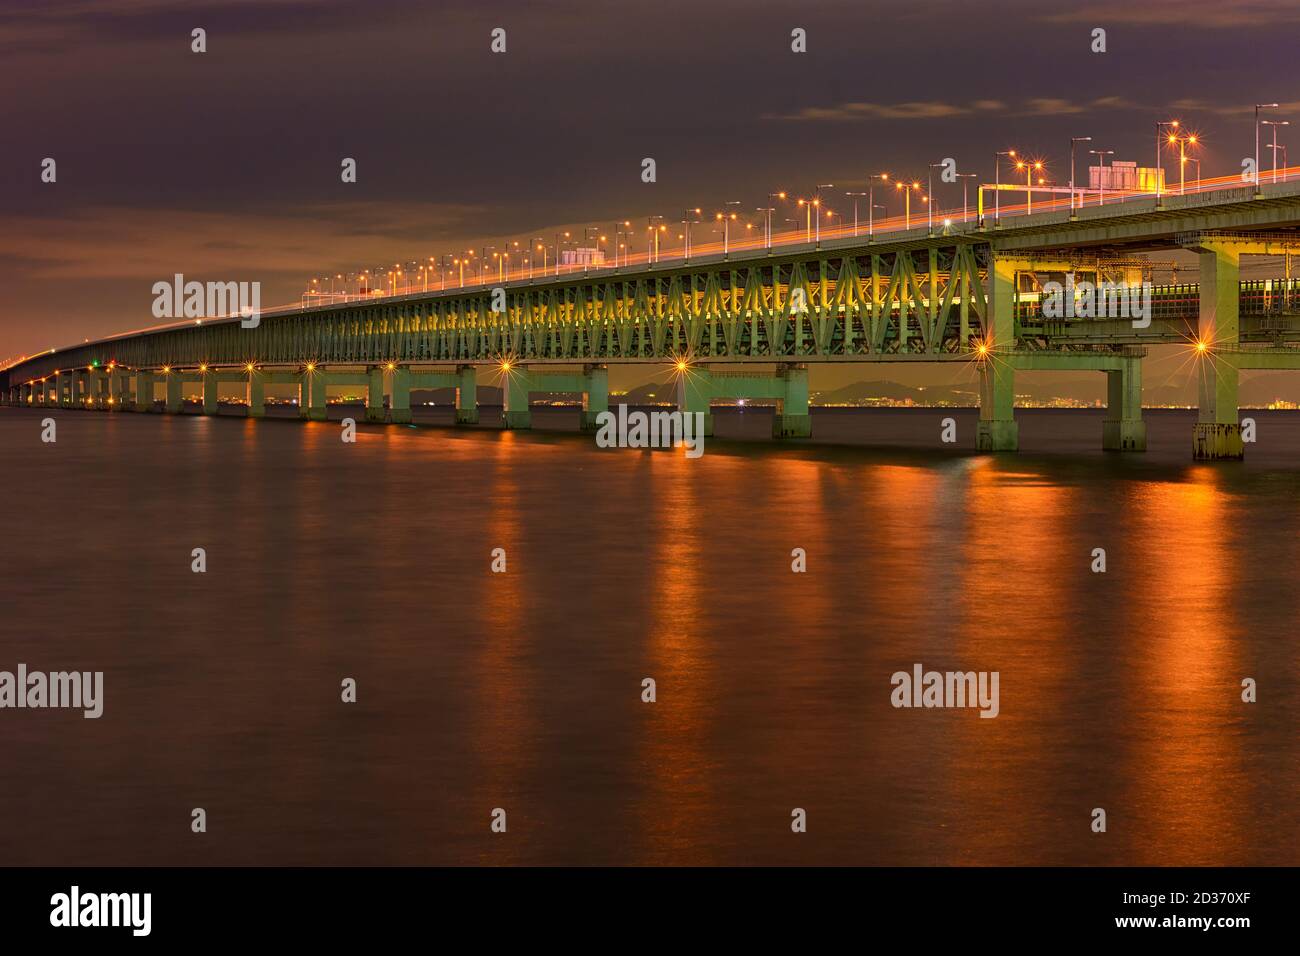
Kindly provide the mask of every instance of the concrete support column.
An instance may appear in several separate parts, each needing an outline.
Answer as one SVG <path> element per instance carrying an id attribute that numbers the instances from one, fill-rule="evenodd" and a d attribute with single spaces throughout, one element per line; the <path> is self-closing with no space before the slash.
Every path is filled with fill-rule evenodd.
<path id="1" fill-rule="evenodd" d="M 71 374 L 67 372 L 57 372 L 55 378 L 55 404 L 61 407 L 71 407 L 72 402 L 71 397 Z"/>
<path id="2" fill-rule="evenodd" d="M 28 384 L 21 387 L 22 393 L 22 401 L 25 406 L 30 406 L 34 404 L 34 388 L 32 384 Z"/>
<path id="3" fill-rule="evenodd" d="M 110 372 L 108 377 L 110 396 L 110 410 L 117 412 L 125 410 L 129 402 L 129 375 L 124 371 L 115 369 Z"/>
<path id="4" fill-rule="evenodd" d="M 811 422 L 808 398 L 808 370 L 806 365 L 784 365 L 778 367 L 777 377 L 784 382 L 784 397 L 778 398 L 773 427 L 773 438 L 811 437 Z"/>
<path id="5" fill-rule="evenodd" d="M 529 403 L 529 397 L 531 385 L 531 376 L 527 369 L 522 367 L 514 367 L 503 373 L 502 382 L 504 400 L 503 427 L 509 429 L 531 429 L 531 413 Z"/>
<path id="6" fill-rule="evenodd" d="M 247 417 L 252 418 L 260 418 L 265 417 L 266 398 L 265 393 L 265 375 L 260 369 L 252 368 L 247 371 L 246 398 L 248 406 Z"/>
<path id="7" fill-rule="evenodd" d="M 371 422 L 383 422 L 385 418 L 384 396 L 385 392 L 385 370 L 381 365 L 369 369 L 367 373 L 368 383 L 366 414 L 366 421 Z"/>
<path id="8" fill-rule="evenodd" d="M 88 374 L 86 370 L 82 369 L 72 372 L 71 389 L 71 405 L 75 408 L 86 408 L 87 387 L 87 380 Z"/>
<path id="9" fill-rule="evenodd" d="M 86 396 L 87 400 L 86 407 L 95 410 L 104 410 L 106 406 L 105 395 L 107 377 L 102 369 L 97 368 L 86 371 Z"/>
<path id="10" fill-rule="evenodd" d="M 1238 369 L 1214 355 L 1217 348 L 1236 348 L 1239 341 L 1239 272 L 1240 254 L 1233 248 L 1202 248 L 1199 255 L 1199 344 L 1195 359 L 1198 382 L 1198 422 L 1194 425 L 1193 454 L 1196 460 L 1242 459 L 1244 452 L 1238 415 Z"/>
<path id="11" fill-rule="evenodd" d="M 166 414 L 180 414 L 183 406 L 183 378 L 180 372 L 170 370 L 166 375 L 166 396 L 164 409 Z"/>
<path id="12" fill-rule="evenodd" d="M 606 366 L 589 366 L 584 369 L 584 380 L 583 405 L 580 429 L 585 432 L 595 432 L 597 428 L 597 417 L 608 410 L 609 391 L 608 386 L 608 370 Z"/>
<path id="13" fill-rule="evenodd" d="M 713 435 L 713 417 L 710 410 L 710 400 L 712 396 L 712 375 L 707 368 L 692 366 L 678 373 L 678 409 L 684 413 L 703 413 L 704 436 L 709 437 Z"/>
<path id="14" fill-rule="evenodd" d="M 218 381 L 217 374 L 210 369 L 204 371 L 202 381 L 202 411 L 204 415 L 217 415 L 219 406 Z"/>
<path id="15" fill-rule="evenodd" d="M 457 370 L 458 384 L 456 390 L 456 401 L 455 420 L 457 424 L 477 424 L 479 420 L 477 405 L 476 366 L 459 366 Z"/>
<path id="16" fill-rule="evenodd" d="M 394 423 L 409 423 L 413 420 L 410 405 L 411 383 L 411 371 L 407 368 L 398 367 L 391 372 L 390 413 L 390 420 Z"/>
<path id="17" fill-rule="evenodd" d="M 327 416 L 327 376 L 323 370 L 318 367 L 304 372 L 301 385 L 300 410 L 300 417 L 323 422 Z"/>
<path id="18" fill-rule="evenodd" d="M 1103 422 L 1103 449 L 1119 451 L 1146 451 L 1146 425 L 1142 418 L 1141 358 L 1125 359 L 1123 369 L 1106 371 L 1108 390 L 1107 415 Z"/>
<path id="19" fill-rule="evenodd" d="M 1018 425 L 1014 419 L 1014 400 L 1015 374 L 1009 356 L 997 354 L 1010 352 L 1015 347 L 1014 324 L 1016 261 L 992 257 L 989 268 L 988 327 L 985 344 L 989 351 L 979 363 L 980 387 L 980 418 L 977 428 L 977 449 L 981 451 L 1014 451 L 1018 449 Z"/>
<path id="20" fill-rule="evenodd" d="M 135 400 L 134 409 L 138 412 L 152 412 L 154 408 L 154 397 L 156 374 L 150 371 L 138 371 L 135 376 Z"/>

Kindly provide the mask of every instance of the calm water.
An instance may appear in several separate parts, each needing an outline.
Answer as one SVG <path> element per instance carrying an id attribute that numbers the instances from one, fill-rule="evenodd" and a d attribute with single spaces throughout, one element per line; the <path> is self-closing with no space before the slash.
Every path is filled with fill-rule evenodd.
<path id="1" fill-rule="evenodd" d="M 59 412 L 57 445 L 39 443 L 40 410 L 0 409 L 7 561 L 0 593 L 0 668 L 104 670 L 106 711 L 97 722 L 68 711 L 0 710 L 0 862 L 12 864 L 371 863 L 1300 864 L 1300 642 L 1300 416 L 1262 411 L 1248 463 L 1199 466 L 1190 462 L 1191 413 L 1148 413 L 1152 451 L 1141 457 L 1100 452 L 1100 412 L 1021 412 L 1021 455 L 972 456 L 973 411 L 824 411 L 813 418 L 820 439 L 857 445 L 727 442 L 725 436 L 770 433 L 764 412 L 717 413 L 718 436 L 698 461 L 670 452 L 603 451 L 579 434 L 362 426 L 355 446 L 339 442 L 339 424 Z M 980 720 L 974 710 L 893 709 L 889 676 L 917 662 L 938 670 L 998 670 L 1001 716 Z M 535 424 L 572 429 L 576 411 L 535 411 Z M 939 418 L 958 417 L 960 447 L 938 445 Z M 190 834 L 190 808 L 207 809 L 208 834 Z M 1259 704 L 1240 702 L 1242 677 L 1259 681 Z M 492 808 L 508 810 L 508 834 L 489 833 Z M 791 808 L 807 809 L 809 833 L 790 833 Z M 1108 833 L 1089 832 L 1092 807 L 1108 810 Z M 342 678 L 358 680 L 358 703 L 339 702 Z M 657 679 L 658 703 L 640 702 L 642 677 Z M 808 574 L 790 573 L 794 547 L 807 549 Z M 190 572 L 192 548 L 207 549 L 208 573 Z M 489 573 L 495 547 L 507 549 L 508 573 Z M 1089 572 L 1095 547 L 1107 549 L 1108 573 Z"/>

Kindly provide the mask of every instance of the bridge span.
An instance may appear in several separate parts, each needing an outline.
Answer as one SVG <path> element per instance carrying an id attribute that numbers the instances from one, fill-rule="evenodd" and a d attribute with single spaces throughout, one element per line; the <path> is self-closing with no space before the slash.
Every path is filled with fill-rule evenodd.
<path id="1" fill-rule="evenodd" d="M 147 411 L 179 412 L 188 386 L 199 386 L 204 413 L 216 413 L 219 383 L 242 383 L 251 417 L 263 416 L 267 385 L 298 387 L 300 415 L 323 420 L 330 386 L 363 386 L 369 421 L 409 422 L 412 388 L 456 388 L 456 422 L 476 423 L 479 373 L 499 375 L 505 396 L 504 427 L 528 428 L 530 392 L 582 392 L 585 428 L 607 407 L 610 364 L 658 365 L 676 371 L 679 407 L 706 415 L 712 398 L 774 398 L 776 437 L 810 436 L 808 369 L 815 364 L 913 362 L 974 364 L 980 381 L 979 450 L 1012 451 L 1019 446 L 1013 392 L 1018 371 L 1094 370 L 1108 375 L 1108 408 L 1102 447 L 1127 452 L 1146 448 L 1141 406 L 1141 361 L 1152 344 L 1187 347 L 1198 378 L 1199 417 L 1191 440 L 1198 460 L 1243 457 L 1237 402 L 1240 369 L 1300 369 L 1300 282 L 1288 276 L 1242 282 L 1242 257 L 1300 253 L 1300 183 L 1282 182 L 1077 209 L 1052 209 L 996 225 L 986 220 L 796 245 L 635 265 L 264 313 L 253 328 L 234 318 L 179 323 L 46 352 L 0 369 L 0 401 L 8 405 Z M 1198 258 L 1197 282 L 1153 287 L 1150 323 L 1123 318 L 1047 318 L 1042 307 L 1042 284 L 1062 276 L 1140 283 L 1144 275 L 1137 250 L 1186 249 Z M 753 366 L 723 373 L 716 365 Z"/>

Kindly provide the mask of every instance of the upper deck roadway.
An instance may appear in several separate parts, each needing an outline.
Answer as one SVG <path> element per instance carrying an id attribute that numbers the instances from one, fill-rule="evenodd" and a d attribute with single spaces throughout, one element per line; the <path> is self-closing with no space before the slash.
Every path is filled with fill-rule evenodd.
<path id="1" fill-rule="evenodd" d="M 1015 370 L 1085 368 L 1108 372 L 1116 421 L 1140 426 L 1140 359 L 1147 344 L 1180 343 L 1192 347 L 1214 368 L 1201 387 L 1202 422 L 1235 428 L 1237 368 L 1295 368 L 1299 293 L 1289 276 L 1240 283 L 1240 256 L 1300 253 L 1300 181 L 1245 183 L 1233 178 L 1195 183 L 1185 194 L 1084 196 L 1074 210 L 1068 198 L 1002 208 L 1000 216 L 878 221 L 871 231 L 824 230 L 818 243 L 791 233 L 766 246 L 762 241 L 696 246 L 689 259 L 637 257 L 607 268 L 511 273 L 444 290 L 402 289 L 390 294 L 264 311 L 253 328 L 234 317 L 197 319 L 129 332 L 19 360 L 4 370 L 0 390 L 10 404 L 46 403 L 52 377 L 58 403 L 79 407 L 98 404 L 103 395 L 77 393 L 82 379 L 105 372 L 137 383 L 137 406 L 152 407 L 154 377 L 177 379 L 167 403 L 178 407 L 181 382 L 210 381 L 214 409 L 216 382 L 248 378 L 251 403 L 255 382 L 303 382 L 305 408 L 323 413 L 325 387 L 361 376 L 386 375 L 389 408 L 407 414 L 407 387 L 453 383 L 467 388 L 476 365 L 505 370 L 516 425 L 525 421 L 527 391 L 541 390 L 541 366 L 569 366 L 581 372 L 578 391 L 592 391 L 592 370 L 614 363 L 673 363 L 706 383 L 684 408 L 726 395 L 774 396 L 792 420 L 805 416 L 807 363 L 907 361 L 978 363 L 983 384 L 980 448 L 1014 448 L 1013 387 Z M 1045 320 L 1034 289 L 1041 280 L 1064 275 L 1134 281 L 1134 251 L 1182 248 L 1197 253 L 1202 281 L 1154 289 L 1150 325 L 1120 318 Z M 779 366 L 775 385 L 756 373 L 725 385 L 726 376 L 707 373 L 715 362 Z M 807 433 L 797 421 L 783 434 Z"/>

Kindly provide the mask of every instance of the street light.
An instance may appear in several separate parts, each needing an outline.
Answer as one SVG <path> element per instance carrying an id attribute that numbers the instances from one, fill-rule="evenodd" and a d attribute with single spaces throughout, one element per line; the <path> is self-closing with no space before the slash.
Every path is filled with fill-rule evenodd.
<path id="1" fill-rule="evenodd" d="M 1155 124 L 1156 136 L 1156 145 L 1155 168 L 1153 172 L 1156 182 L 1156 189 L 1155 193 L 1157 206 L 1161 205 L 1163 170 L 1160 150 L 1163 128 L 1167 127 L 1178 130 L 1180 123 L 1177 119 L 1170 121 L 1160 121 Z"/>
<path id="2" fill-rule="evenodd" d="M 729 215 L 724 211 L 715 214 L 715 218 L 723 224 L 724 230 L 724 257 L 729 254 L 729 222 L 737 218 L 736 213 L 732 211 Z M 723 206 L 739 205 L 740 201 L 726 201 Z"/>
<path id="3" fill-rule="evenodd" d="M 1099 174 L 1099 205 L 1104 205 L 1104 181 L 1105 157 L 1109 155 L 1114 155 L 1115 150 L 1089 150 L 1090 155 L 1097 155 L 1099 158 L 1099 168 L 1101 171 Z"/>
<path id="4" fill-rule="evenodd" d="M 887 183 L 889 179 L 889 175 L 886 171 L 872 176 L 869 181 L 868 196 L 868 208 L 869 220 L 868 231 L 869 241 L 873 240 L 874 234 L 874 218 L 873 214 L 875 206 L 873 198 L 874 181 L 879 178 L 883 183 Z"/>
<path id="5" fill-rule="evenodd" d="M 1265 108 L 1279 108 L 1279 103 L 1255 104 L 1255 151 L 1254 155 L 1255 171 L 1255 182 L 1257 191 L 1260 183 L 1259 172 L 1259 154 L 1260 150 L 1259 135 L 1259 128 L 1260 124 L 1259 111 Z"/>
<path id="6" fill-rule="evenodd" d="M 1015 150 L 995 152 L 995 224 L 1000 221 L 1000 162 L 999 157 L 1004 156 L 1014 158 L 1017 154 Z"/>
<path id="7" fill-rule="evenodd" d="M 771 213 L 775 211 L 775 207 L 768 207 L 762 210 L 765 214 L 765 232 L 766 246 L 770 250 L 772 246 Z M 784 202 L 787 198 L 787 193 L 784 191 L 773 193 L 769 193 L 767 196 L 769 203 L 776 198 Z"/>
<path id="8" fill-rule="evenodd" d="M 631 242 L 632 234 L 630 220 L 615 224 L 615 267 L 619 267 L 619 249 L 623 247 L 619 243 L 620 238 L 625 238 L 628 240 L 627 245 L 627 255 L 623 255 L 623 264 L 628 265 L 628 257 L 631 251 Z"/>
<path id="9" fill-rule="evenodd" d="M 1070 156 L 1071 160 L 1070 173 L 1071 205 L 1072 213 L 1076 206 L 1075 179 L 1075 147 L 1078 142 L 1090 142 L 1093 138 L 1089 136 L 1085 137 L 1072 137 L 1070 141 Z"/>
<path id="10" fill-rule="evenodd" d="M 1273 127 L 1273 141 L 1270 148 L 1273 150 L 1273 160 L 1272 181 L 1277 182 L 1277 159 L 1278 155 L 1277 130 L 1278 126 L 1289 126 L 1289 121 L 1278 121 L 1262 120 L 1261 125 L 1269 125 Z"/>
<path id="11" fill-rule="evenodd" d="M 815 188 L 814 197 L 814 203 L 820 210 L 821 202 L 821 197 L 820 193 L 821 189 L 825 188 L 829 189 L 834 188 L 834 184 L 829 183 L 825 184 L 817 184 Z M 816 242 L 820 242 L 820 218 L 816 216 L 817 224 L 814 240 Z"/>
<path id="12" fill-rule="evenodd" d="M 1018 160 L 1016 164 L 1016 169 L 1024 169 L 1026 173 L 1027 183 L 1027 202 L 1026 215 L 1032 214 L 1032 179 L 1034 171 L 1042 171 L 1044 167 L 1043 161 L 1036 161 Z"/>
<path id="13" fill-rule="evenodd" d="M 811 200 L 799 199 L 799 205 L 806 207 L 806 241 L 820 243 L 820 215 L 813 216 L 813 208 L 820 210 L 821 204 L 820 189 L 825 188 L 833 188 L 834 184 L 817 184 Z M 816 223 L 814 228 L 814 218 Z"/>
<path id="14" fill-rule="evenodd" d="M 1171 145 L 1177 143 L 1180 150 L 1180 195 L 1185 194 L 1185 166 L 1187 161 L 1186 148 L 1189 145 L 1197 145 L 1198 139 L 1195 134 L 1180 135 L 1176 134 L 1172 134 L 1168 137 L 1168 141 Z"/>
<path id="15" fill-rule="evenodd" d="M 913 182 L 910 185 L 902 182 L 897 182 L 895 188 L 899 190 L 903 190 L 905 198 L 905 230 L 910 229 L 910 196 L 913 191 L 919 191 L 920 187 L 919 182 Z"/>
<path id="16" fill-rule="evenodd" d="M 649 239 L 653 237 L 653 258 L 651 261 L 658 263 L 659 259 L 659 237 L 661 233 L 666 231 L 666 225 L 664 225 L 664 217 L 659 215 L 649 216 L 647 220 L 647 226 L 648 232 L 652 235 L 648 238 L 647 253 L 647 257 L 650 258 L 650 244 Z"/>
<path id="17" fill-rule="evenodd" d="M 691 252 L 691 225 L 702 221 L 700 218 L 691 218 L 701 216 L 701 208 L 697 208 L 684 210 L 682 222 L 684 226 L 684 259 L 689 259 Z"/>
<path id="18" fill-rule="evenodd" d="M 853 208 L 854 212 L 853 221 L 853 236 L 856 237 L 859 231 L 858 206 L 858 198 L 868 196 L 868 192 L 846 192 L 844 196 L 853 198 Z"/>
<path id="19" fill-rule="evenodd" d="M 556 250 L 555 259 L 555 275 L 559 277 L 560 271 L 561 249 L 561 233 L 555 234 L 555 246 Z M 562 234 L 565 240 L 569 239 L 570 233 L 567 231 Z"/>
<path id="20" fill-rule="evenodd" d="M 966 222 L 968 218 L 968 184 L 963 181 L 963 222 Z M 963 180 L 978 177 L 978 173 L 972 173 L 964 174 L 958 173 L 957 176 Z"/>
<path id="21" fill-rule="evenodd" d="M 933 170 L 936 168 L 942 168 L 946 164 L 942 163 L 929 163 L 928 179 L 927 182 L 927 197 L 933 197 Z M 927 204 L 927 227 L 929 235 L 933 235 L 933 213 L 934 203 L 930 200 Z"/>

